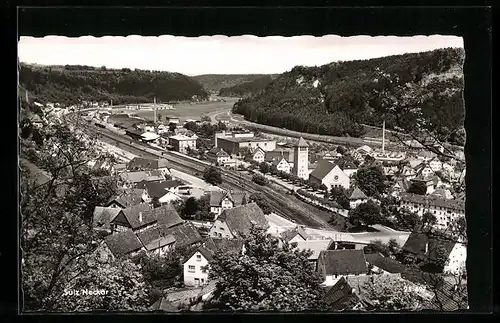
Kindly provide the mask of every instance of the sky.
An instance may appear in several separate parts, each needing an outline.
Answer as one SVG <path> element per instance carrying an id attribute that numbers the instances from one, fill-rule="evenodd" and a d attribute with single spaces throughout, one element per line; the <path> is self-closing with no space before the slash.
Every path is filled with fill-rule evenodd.
<path id="1" fill-rule="evenodd" d="M 455 36 L 442 36 L 438 35 L 405 37 L 385 36 L 361 36 L 345 37 L 330 35 L 320 37 L 306 36 L 283 37 L 279 36 L 261 37 L 246 35 L 229 37 L 225 36 L 182 37 L 174 36 L 145 37 L 133 35 L 125 37 L 107 36 L 98 38 L 89 36 L 74 38 L 58 36 L 47 36 L 42 38 L 28 37 L 21 37 L 18 46 L 18 54 L 21 62 L 45 65 L 85 65 L 112 68 L 125 68 L 177 72 L 191 76 L 205 74 L 273 74 L 288 71 L 297 65 L 318 66 L 337 61 L 344 61 L 373 58 L 393 55 L 427 51 L 448 47 L 463 47 L 463 38 Z"/>

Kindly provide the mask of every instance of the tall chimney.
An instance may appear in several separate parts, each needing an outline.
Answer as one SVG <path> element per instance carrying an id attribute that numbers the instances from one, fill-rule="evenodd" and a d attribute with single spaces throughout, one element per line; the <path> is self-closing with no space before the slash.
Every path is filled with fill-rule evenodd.
<path id="1" fill-rule="evenodd" d="M 139 222 L 142 222 L 143 221 L 142 212 L 139 212 Z"/>
<path id="2" fill-rule="evenodd" d="M 385 149 L 385 118 L 383 121 L 383 126 L 382 141 L 382 153 L 384 153 Z"/>
<path id="3" fill-rule="evenodd" d="M 429 253 L 428 252 L 428 241 L 425 245 L 425 254 Z"/>

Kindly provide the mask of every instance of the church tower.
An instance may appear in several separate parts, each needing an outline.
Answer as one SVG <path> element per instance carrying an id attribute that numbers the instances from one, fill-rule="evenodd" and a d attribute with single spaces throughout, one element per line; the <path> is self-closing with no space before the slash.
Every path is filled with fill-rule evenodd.
<path id="1" fill-rule="evenodd" d="M 304 139 L 300 137 L 299 141 L 294 147 L 294 168 L 293 173 L 300 178 L 307 179 L 309 178 L 308 165 L 308 145 Z"/>

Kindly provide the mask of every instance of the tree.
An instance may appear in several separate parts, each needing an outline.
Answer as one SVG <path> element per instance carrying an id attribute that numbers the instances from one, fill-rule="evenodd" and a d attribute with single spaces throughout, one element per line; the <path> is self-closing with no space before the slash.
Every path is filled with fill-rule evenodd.
<path id="1" fill-rule="evenodd" d="M 369 167 L 360 168 L 356 173 L 354 177 L 357 185 L 366 195 L 370 197 L 379 195 L 384 193 L 386 189 L 386 183 L 385 185 L 386 178 L 381 167 L 377 166 L 371 166 Z"/>
<path id="2" fill-rule="evenodd" d="M 422 222 L 424 225 L 428 225 L 431 226 L 437 223 L 437 218 L 433 213 L 426 211 L 422 216 Z"/>
<path id="3" fill-rule="evenodd" d="M 388 248 L 391 254 L 391 255 L 395 255 L 399 252 L 401 247 L 400 246 L 396 239 L 392 238 L 388 241 Z"/>
<path id="4" fill-rule="evenodd" d="M 255 202 L 263 212 L 265 214 L 269 214 L 272 212 L 272 208 L 265 198 L 265 196 L 261 193 L 252 193 L 249 198 L 250 202 Z"/>
<path id="5" fill-rule="evenodd" d="M 199 127 L 195 122 L 191 121 L 184 124 L 184 128 L 191 131 L 195 133 L 198 133 L 199 129 Z"/>
<path id="6" fill-rule="evenodd" d="M 95 206 L 103 205 L 115 194 L 116 186 L 110 181 L 104 178 L 99 179 L 93 178 L 93 171 L 88 168 L 88 162 L 98 157 L 94 141 L 80 129 L 76 128 L 72 132 L 66 124 L 45 126 L 40 131 L 45 139 L 41 147 L 35 147 L 30 141 L 21 140 L 21 156 L 31 156 L 31 161 L 50 175 L 50 180 L 42 185 L 32 181 L 26 172 L 21 172 L 20 200 L 21 214 L 21 242 L 23 262 L 22 267 L 23 304 L 25 310 L 57 310 L 65 304 L 60 304 L 59 299 L 68 284 L 79 279 L 80 275 L 90 270 L 86 260 L 97 248 L 101 239 L 92 228 L 92 218 Z"/>
<path id="7" fill-rule="evenodd" d="M 173 133 L 174 133 L 177 127 L 178 126 L 174 123 L 169 123 L 169 131 Z"/>
<path id="8" fill-rule="evenodd" d="M 259 171 L 264 174 L 266 174 L 270 172 L 270 168 L 269 164 L 265 163 L 267 162 L 263 162 L 259 164 Z"/>
<path id="9" fill-rule="evenodd" d="M 318 183 L 314 182 L 310 182 L 309 185 L 314 191 L 318 191 L 320 187 L 320 185 Z"/>
<path id="10" fill-rule="evenodd" d="M 211 120 L 211 118 L 207 115 L 203 115 L 205 116 L 202 116 L 200 120 L 202 121 L 200 122 L 210 122 Z"/>
<path id="11" fill-rule="evenodd" d="M 338 145 L 340 146 L 337 146 L 336 152 L 342 155 L 344 155 L 348 152 L 346 148 L 344 146 Z"/>
<path id="12" fill-rule="evenodd" d="M 416 311 L 425 309 L 428 302 L 432 297 L 433 293 L 423 286 L 415 284 L 401 278 L 388 275 L 372 275 L 368 281 L 363 284 L 359 291 L 362 298 L 371 300 L 366 309 L 374 311 Z"/>
<path id="13" fill-rule="evenodd" d="M 181 254 L 176 250 L 169 252 L 165 255 L 161 256 L 157 254 L 147 255 L 143 256 L 141 260 L 141 270 L 145 279 L 152 285 L 159 281 L 165 282 L 162 287 L 172 287 L 182 280 L 183 268 L 181 261 Z"/>
<path id="14" fill-rule="evenodd" d="M 412 231 L 418 226 L 421 224 L 421 220 L 419 215 L 404 208 L 399 211 L 396 215 L 396 220 L 399 225 L 403 230 L 407 230 Z"/>
<path id="15" fill-rule="evenodd" d="M 192 216 L 193 215 L 198 211 L 198 202 L 195 197 L 189 197 L 186 201 L 184 211 L 184 215 Z"/>
<path id="16" fill-rule="evenodd" d="M 243 147 L 239 149 L 238 154 L 239 156 L 243 157 L 246 161 L 251 159 L 251 151 L 249 147 Z"/>
<path id="17" fill-rule="evenodd" d="M 203 175 L 204 180 L 208 183 L 213 185 L 217 185 L 222 183 L 222 178 L 221 171 L 217 168 L 213 166 L 209 166 L 211 167 L 206 168 Z"/>
<path id="18" fill-rule="evenodd" d="M 408 193 L 411 193 L 421 195 L 425 195 L 427 191 L 427 186 L 424 182 L 418 181 L 414 182 L 412 182 L 412 183 L 408 189 Z"/>
<path id="19" fill-rule="evenodd" d="M 254 174 L 252 178 L 252 181 L 261 186 L 263 186 L 267 184 L 268 182 L 268 180 L 263 176 L 259 174 Z"/>
<path id="20" fill-rule="evenodd" d="M 348 214 L 348 220 L 350 224 L 356 227 L 363 226 L 367 226 L 380 223 L 381 221 L 380 211 L 380 207 L 373 201 L 369 200 L 369 201 L 358 205 L 355 209 L 350 210 Z"/>
<path id="21" fill-rule="evenodd" d="M 325 308 L 323 301 L 323 293 L 321 285 L 322 278 L 312 270 L 307 259 L 311 252 L 293 250 L 286 244 L 281 248 L 277 239 L 260 230 L 254 228 L 245 240 L 245 254 L 227 253 L 216 253 L 214 259 L 211 264 L 210 279 L 218 280 L 212 298 L 205 306 L 206 309 L 228 310 L 235 311 L 288 311 L 321 310 Z"/>

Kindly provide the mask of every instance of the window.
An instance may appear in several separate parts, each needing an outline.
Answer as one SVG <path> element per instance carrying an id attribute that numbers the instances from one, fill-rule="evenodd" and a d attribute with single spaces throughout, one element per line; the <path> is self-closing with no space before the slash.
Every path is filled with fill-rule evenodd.
<path id="1" fill-rule="evenodd" d="M 202 283 L 204 283 L 204 279 L 202 277 L 201 282 Z"/>
<path id="2" fill-rule="evenodd" d="M 267 143 L 264 143 L 264 146 L 267 146 Z"/>
<path id="3" fill-rule="evenodd" d="M 195 272 L 195 268 L 197 268 L 193 265 L 189 265 L 188 268 L 188 272 Z"/>
<path id="4" fill-rule="evenodd" d="M 197 262 L 198 261 L 201 261 L 202 259 L 201 255 L 198 254 L 196 257 Z"/>

